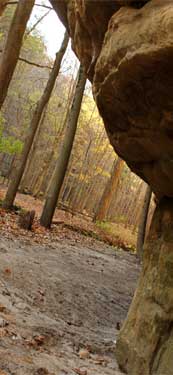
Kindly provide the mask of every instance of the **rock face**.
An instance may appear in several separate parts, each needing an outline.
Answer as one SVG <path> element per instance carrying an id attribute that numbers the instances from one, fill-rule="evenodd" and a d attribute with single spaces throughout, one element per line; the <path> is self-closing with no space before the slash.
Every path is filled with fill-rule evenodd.
<path id="1" fill-rule="evenodd" d="M 172 111 L 173 107 L 172 93 L 173 89 L 173 73 L 172 68 L 173 46 L 173 0 L 145 0 L 141 1 L 129 0 L 100 1 L 86 0 L 68 0 L 62 2 L 58 0 L 52 0 L 52 4 L 59 13 L 61 18 L 68 27 L 73 41 L 73 47 L 77 55 L 84 65 L 89 77 L 92 81 L 94 95 L 105 124 L 110 141 L 121 158 L 125 159 L 131 169 L 151 185 L 152 189 L 159 197 L 164 195 L 173 196 L 173 117 Z"/>
<path id="2" fill-rule="evenodd" d="M 126 321 L 121 331 L 117 346 L 117 357 L 122 370 L 131 375 L 173 375 L 173 271 L 173 135 L 173 0 L 167 0 L 63 0 L 51 0 L 52 4 L 69 30 L 73 43 L 73 47 L 77 55 L 82 62 L 93 85 L 93 93 L 103 120 L 111 143 L 120 157 L 125 160 L 132 170 L 147 182 L 160 200 L 154 216 L 148 241 L 145 248 L 143 269 L 137 290 Z"/>
<path id="3" fill-rule="evenodd" d="M 172 97 L 173 83 L 173 71 L 171 62 L 173 57 L 173 1 L 153 0 L 140 9 L 122 8 L 112 16 L 102 49 L 96 65 L 94 80 L 94 91 L 97 103 L 104 120 L 110 140 L 118 154 L 125 159 L 131 169 L 151 185 L 154 192 L 159 196 L 165 195 L 173 197 L 173 101 Z"/>
<path id="4" fill-rule="evenodd" d="M 143 268 L 140 278 L 138 287 L 125 323 L 117 343 L 116 355 L 121 368 L 129 374 L 134 375 L 172 375 L 173 373 L 173 271 L 173 209 L 173 200 L 165 197 L 159 204 L 153 218 L 152 228 L 145 248 Z"/>

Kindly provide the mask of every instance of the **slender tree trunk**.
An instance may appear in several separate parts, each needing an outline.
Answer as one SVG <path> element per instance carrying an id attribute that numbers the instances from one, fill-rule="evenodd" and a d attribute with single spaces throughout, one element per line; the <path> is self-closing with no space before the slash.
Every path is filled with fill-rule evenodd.
<path id="1" fill-rule="evenodd" d="M 50 74 L 46 87 L 42 96 L 37 105 L 33 115 L 28 133 L 26 137 L 20 161 L 14 178 L 10 181 L 9 185 L 3 205 L 6 208 L 11 208 L 13 204 L 22 176 L 24 172 L 28 156 L 31 149 L 32 145 L 43 111 L 49 100 L 57 78 L 60 68 L 61 62 L 67 47 L 69 38 L 66 31 L 62 45 L 58 53 L 57 53 L 53 68 Z"/>
<path id="2" fill-rule="evenodd" d="M 42 187 L 46 179 L 46 183 L 48 183 L 47 178 L 50 162 L 52 158 L 53 151 L 51 151 L 49 155 L 48 153 L 44 160 L 43 165 L 35 183 L 32 190 L 33 194 L 35 197 L 39 196 L 40 192 L 43 195 L 45 192 L 45 190 L 42 190 Z"/>
<path id="3" fill-rule="evenodd" d="M 6 44 L 4 49 L 0 66 L 0 110 L 6 97 L 9 85 L 11 80 L 18 60 L 21 47 L 23 38 L 26 28 L 27 23 L 31 14 L 34 4 L 34 0 L 19 0 L 10 27 L 7 38 Z"/>
<path id="4" fill-rule="evenodd" d="M 86 76 L 82 66 L 80 66 L 76 88 L 71 108 L 67 122 L 63 143 L 60 149 L 60 155 L 55 168 L 48 192 L 46 200 L 40 221 L 42 225 L 46 227 L 50 227 L 60 192 L 64 179 L 68 164 L 72 148 L 77 126 L 78 119 L 80 111 L 82 100 L 86 82 Z"/>
<path id="5" fill-rule="evenodd" d="M 139 222 L 140 215 L 141 201 L 141 197 L 142 189 L 144 182 L 142 181 L 141 180 L 136 191 L 134 199 L 135 203 L 135 207 L 133 215 L 133 233 L 135 234 L 137 230 Z"/>
<path id="6" fill-rule="evenodd" d="M 100 160 L 100 155 L 98 151 L 101 144 L 103 140 L 103 136 L 104 130 L 101 134 L 101 135 L 98 140 L 98 143 L 96 151 L 96 159 L 95 157 L 92 166 L 92 174 L 94 174 L 96 170 L 97 166 L 99 166 L 101 161 L 102 158 L 103 160 L 103 155 L 101 155 L 101 159 Z M 83 185 L 85 181 L 85 178 L 82 184 L 81 183 L 79 189 L 75 190 L 75 192 L 71 200 L 70 205 L 73 210 L 73 208 L 76 202 L 78 202 L 80 198 L 83 193 Z M 80 169 L 79 177 L 79 181 L 80 179 L 83 174 L 83 164 Z M 88 186 L 90 187 L 87 187 L 87 195 L 89 195 L 92 188 L 92 186 Z"/>
<path id="7" fill-rule="evenodd" d="M 99 183 L 95 184 L 95 180 L 97 173 L 97 166 L 101 169 L 103 173 L 106 170 L 108 163 L 110 159 L 110 154 L 108 154 L 106 158 L 104 158 L 104 154 L 102 154 L 97 161 L 97 162 L 93 171 L 92 184 L 89 184 L 89 187 L 85 189 L 85 187 L 81 193 L 81 197 L 83 193 L 85 198 L 80 200 L 82 200 L 82 203 L 80 207 L 80 210 L 86 209 L 88 207 L 91 200 L 90 198 L 92 194 L 92 198 L 93 197 L 95 193 L 96 195 L 94 207 L 98 207 L 97 201 L 98 193 L 98 189 Z M 98 202 L 100 202 L 100 199 L 98 199 Z M 95 220 L 93 217 L 93 221 Z M 95 174 L 96 171 L 96 176 Z M 98 180 L 99 182 L 99 179 Z M 95 209 L 94 210 L 95 212 Z"/>
<path id="8" fill-rule="evenodd" d="M 8 0 L 0 0 L 0 16 L 2 16 L 2 14 L 6 7 Z"/>
<path id="9" fill-rule="evenodd" d="M 139 222 L 138 232 L 137 241 L 137 254 L 140 260 L 142 260 L 143 248 L 145 237 L 146 230 L 146 226 L 148 214 L 150 204 L 152 193 L 150 186 L 147 186 L 145 194 L 144 199 L 143 205 Z"/>
<path id="10" fill-rule="evenodd" d="M 113 167 L 111 172 L 111 176 L 106 186 L 102 196 L 97 210 L 94 219 L 94 221 L 103 221 L 106 217 L 107 214 L 114 194 L 115 194 L 118 184 L 119 179 L 121 175 L 122 170 L 124 165 L 124 161 L 121 159 L 119 158 L 114 162 Z"/>
<path id="11" fill-rule="evenodd" d="M 38 142 L 40 134 L 43 129 L 43 126 L 45 121 L 46 115 L 46 111 L 47 107 L 46 105 L 42 114 L 36 133 L 34 137 L 34 140 L 28 156 L 27 161 L 20 185 L 20 190 L 21 192 L 25 190 L 25 188 L 27 189 L 31 181 L 31 176 L 33 172 L 31 165 L 33 165 L 34 160 Z M 35 165 L 34 163 L 34 167 L 35 169 Z"/>
<path id="12" fill-rule="evenodd" d="M 68 194 L 70 195 L 71 193 L 71 189 L 75 191 L 75 192 L 74 196 L 69 204 L 71 206 L 72 210 L 77 208 L 79 204 L 80 200 L 80 198 L 83 188 L 82 190 L 82 185 L 80 182 L 80 178 L 82 174 L 83 174 L 85 177 L 87 172 L 88 166 L 88 154 L 90 147 L 92 143 L 92 140 L 90 140 L 88 144 L 87 150 L 86 150 L 84 159 L 81 167 L 79 173 L 79 181 L 77 185 L 74 190 L 75 180 L 75 179 L 70 187 L 69 192 Z M 66 201 L 68 198 L 68 196 L 67 194 Z"/>

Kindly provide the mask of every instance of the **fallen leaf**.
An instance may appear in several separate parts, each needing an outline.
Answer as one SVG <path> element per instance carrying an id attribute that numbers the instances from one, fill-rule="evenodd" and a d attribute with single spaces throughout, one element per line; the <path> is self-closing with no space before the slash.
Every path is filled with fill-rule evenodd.
<path id="1" fill-rule="evenodd" d="M 78 368 L 74 368 L 72 369 L 76 374 L 81 375 L 87 375 L 87 370 L 82 370 Z"/>
<path id="2" fill-rule="evenodd" d="M 4 328 L 0 328 L 0 338 L 7 336 L 9 334 L 8 330 Z"/>
<path id="3" fill-rule="evenodd" d="M 35 336 L 31 339 L 27 339 L 26 341 L 27 345 L 34 348 L 38 348 L 38 347 L 42 346 L 45 340 L 45 336 L 39 335 L 37 336 Z"/>
<path id="4" fill-rule="evenodd" d="M 88 350 L 86 349 L 80 349 L 79 354 L 78 352 L 80 359 L 86 359 L 90 357 L 90 354 Z"/>
<path id="5" fill-rule="evenodd" d="M 49 375 L 49 373 L 47 369 L 45 368 L 40 368 L 36 370 L 36 374 L 39 375 Z"/>
<path id="6" fill-rule="evenodd" d="M 42 345 L 43 344 L 45 340 L 45 336 L 41 335 L 37 336 L 34 337 L 35 342 L 39 345 Z"/>
<path id="7" fill-rule="evenodd" d="M 0 312 L 5 312 L 6 311 L 6 307 L 4 305 L 0 304 Z"/>
<path id="8" fill-rule="evenodd" d="M 11 275 L 12 272 L 10 268 L 6 268 L 4 271 L 6 275 Z"/>

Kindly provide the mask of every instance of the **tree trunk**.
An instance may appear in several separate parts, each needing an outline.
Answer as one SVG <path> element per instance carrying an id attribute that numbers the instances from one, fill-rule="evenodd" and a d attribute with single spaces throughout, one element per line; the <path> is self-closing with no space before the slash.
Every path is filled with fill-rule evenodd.
<path id="1" fill-rule="evenodd" d="M 173 283 L 173 199 L 164 197 L 158 204 L 155 210 L 150 228 L 149 235 L 144 248 L 143 265 L 137 289 L 126 320 L 118 338 L 116 349 L 116 354 L 119 365 L 124 372 L 130 375 L 169 375 L 173 374 Z"/>
<path id="2" fill-rule="evenodd" d="M 0 16 L 2 16 L 3 12 L 5 9 L 7 5 L 8 0 L 1 0 L 0 7 Z"/>
<path id="3" fill-rule="evenodd" d="M 19 0 L 10 27 L 5 47 L 3 52 L 2 59 L 0 65 L 0 110 L 6 97 L 9 85 L 11 80 L 18 60 L 21 47 L 24 33 L 26 29 L 26 26 L 33 8 L 34 4 L 34 0 Z"/>
<path id="4" fill-rule="evenodd" d="M 82 66 L 80 66 L 76 88 L 71 108 L 67 121 L 63 143 L 60 149 L 60 155 L 55 168 L 48 192 L 46 200 L 40 221 L 42 225 L 48 228 L 50 227 L 60 192 L 64 179 L 68 164 L 72 148 L 77 126 L 78 119 L 80 111 L 82 100 L 86 82 L 86 76 Z"/>
<path id="5" fill-rule="evenodd" d="M 124 165 L 124 161 L 121 159 L 119 158 L 114 162 L 113 167 L 111 172 L 111 176 L 105 188 L 99 204 L 98 208 L 94 217 L 94 221 L 103 221 L 106 217 L 113 197 L 116 191 L 121 173 Z"/>
<path id="6" fill-rule="evenodd" d="M 137 243 L 137 254 L 140 260 L 142 260 L 143 248 L 145 237 L 147 220 L 150 203 L 152 194 L 152 191 L 149 185 L 146 188 L 143 205 L 139 222 L 138 230 Z"/>
<path id="7" fill-rule="evenodd" d="M 35 165 L 34 160 L 37 148 L 39 138 L 42 131 L 46 116 L 46 112 L 47 106 L 46 106 L 43 111 L 36 133 L 34 137 L 33 143 L 28 156 L 27 161 L 20 185 L 20 192 L 22 192 L 29 187 L 30 183 L 31 183 L 31 179 L 33 172 L 31 166 L 34 162 L 34 167 L 35 169 Z"/>
<path id="8" fill-rule="evenodd" d="M 18 167 L 14 178 L 10 181 L 9 185 L 3 205 L 6 208 L 11 208 L 13 204 L 22 176 L 24 172 L 28 156 L 31 149 L 32 145 L 43 111 L 49 100 L 57 78 L 60 68 L 61 62 L 67 47 L 69 38 L 66 31 L 62 45 L 58 53 L 57 53 L 53 68 L 50 74 L 46 87 L 42 96 L 37 105 L 33 115 L 28 133 L 26 137 L 21 157 L 20 162 Z"/>
<path id="9" fill-rule="evenodd" d="M 41 195 L 45 194 L 45 190 L 42 190 L 43 183 L 44 183 L 46 179 L 46 183 L 48 183 L 48 179 L 47 176 L 49 171 L 49 167 L 52 157 L 53 153 L 53 149 L 45 158 L 43 165 L 39 174 L 36 180 L 32 190 L 34 196 L 37 197 L 41 192 Z"/>

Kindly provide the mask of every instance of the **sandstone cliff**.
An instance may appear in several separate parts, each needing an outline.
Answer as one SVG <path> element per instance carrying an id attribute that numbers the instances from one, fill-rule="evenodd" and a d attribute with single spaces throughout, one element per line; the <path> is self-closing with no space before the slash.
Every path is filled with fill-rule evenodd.
<path id="1" fill-rule="evenodd" d="M 173 4 L 172 0 L 116 0 L 112 1 L 106 0 L 101 1 L 85 0 L 52 0 L 53 5 L 70 32 L 75 52 L 86 68 L 88 76 L 93 83 L 93 91 L 101 115 L 104 121 L 110 141 L 116 151 L 128 164 L 130 168 L 150 184 L 153 190 L 159 197 L 164 195 L 173 196 L 173 146 L 173 117 L 172 113 L 173 103 L 172 95 L 173 81 L 172 63 L 173 47 Z"/>
<path id="2" fill-rule="evenodd" d="M 131 375 L 173 375 L 173 369 L 173 274 L 173 137 L 173 0 L 62 0 L 51 0 L 52 4 L 69 31 L 72 38 L 74 51 L 84 65 L 89 78 L 92 82 L 94 96 L 105 125 L 110 141 L 119 156 L 124 159 L 133 171 L 150 184 L 152 189 L 160 200 L 154 215 L 148 240 L 145 247 L 143 265 L 138 287 L 126 321 L 121 331 L 117 346 L 117 358 L 122 370 Z"/>

